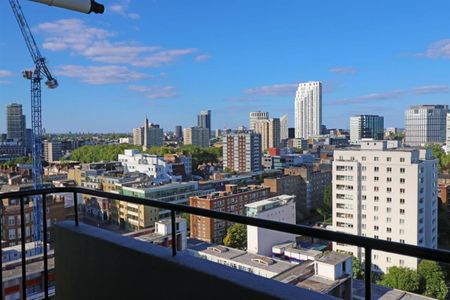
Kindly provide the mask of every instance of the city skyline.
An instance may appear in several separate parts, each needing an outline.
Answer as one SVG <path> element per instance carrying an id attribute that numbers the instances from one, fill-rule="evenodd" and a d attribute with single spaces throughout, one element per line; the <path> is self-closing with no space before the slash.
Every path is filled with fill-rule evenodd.
<path id="1" fill-rule="evenodd" d="M 390 3 L 391 11 L 386 11 L 383 5 L 350 3 L 352 10 L 334 3 L 321 6 L 322 16 L 295 17 L 299 9 L 312 9 L 312 4 L 301 5 L 292 3 L 281 6 L 260 5 L 255 2 L 224 4 L 181 3 L 114 1 L 108 7 L 112 13 L 95 19 L 61 10 L 48 10 L 43 6 L 25 2 L 23 7 L 35 32 L 37 41 L 61 83 L 60 89 L 43 92 L 44 126 L 48 132 L 129 132 L 136 126 L 135 120 L 144 114 L 167 130 L 172 130 L 178 123 L 186 127 L 195 125 L 197 111 L 210 109 L 214 115 L 213 128 L 232 128 L 248 124 L 248 112 L 257 110 L 268 111 L 277 116 L 288 114 L 291 128 L 293 121 L 295 90 L 298 83 L 314 80 L 323 81 L 323 123 L 329 127 L 347 128 L 348 117 L 355 114 L 377 114 L 385 116 L 385 127 L 404 127 L 403 112 L 410 106 L 416 104 L 447 104 L 450 96 L 449 79 L 446 66 L 450 66 L 448 48 L 450 31 L 446 25 L 450 4 L 442 1 L 439 10 L 419 2 L 408 7 Z M 2 2 L 0 24 L 6 29 L 4 39 L 0 44 L 0 114 L 4 115 L 6 103 L 17 102 L 23 104 L 25 115 L 29 114 L 29 83 L 21 78 L 21 71 L 33 65 L 6 4 Z M 73 40 L 62 38 L 62 32 L 69 33 Z M 98 122 L 99 112 L 108 117 Z M 5 132 L 5 122 L 0 122 L 0 131 Z M 358 16 L 349 13 L 358 9 L 362 12 Z M 172 15 L 173 23 L 162 16 Z M 249 20 L 238 16 L 252 16 Z M 421 72 L 411 72 L 420 68 Z M 205 15 L 209 18 L 196 18 Z"/>

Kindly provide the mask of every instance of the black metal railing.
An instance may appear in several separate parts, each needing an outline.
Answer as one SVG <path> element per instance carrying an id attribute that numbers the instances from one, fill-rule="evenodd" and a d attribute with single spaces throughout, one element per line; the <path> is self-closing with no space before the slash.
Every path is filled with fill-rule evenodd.
<path id="1" fill-rule="evenodd" d="M 176 213 L 188 213 L 205 217 L 224 220 L 278 231 L 298 235 L 303 235 L 355 246 L 360 247 L 365 249 L 365 299 L 371 299 L 372 250 L 376 250 L 446 263 L 450 263 L 450 251 L 429 248 L 371 238 L 354 235 L 301 225 L 297 225 L 255 218 L 177 204 L 169 203 L 151 199 L 140 198 L 77 187 L 62 187 L 58 188 L 53 188 L 5 193 L 0 194 L 0 200 L 7 198 L 20 198 L 21 221 L 22 265 L 22 299 L 26 299 L 26 277 L 25 236 L 24 197 L 41 195 L 43 200 L 43 206 L 44 233 L 43 237 L 44 279 L 44 289 L 45 299 L 48 299 L 48 266 L 47 261 L 48 257 L 46 223 L 46 196 L 51 194 L 66 193 L 73 193 L 74 199 L 74 225 L 78 226 L 79 222 L 78 217 L 78 202 L 77 195 L 82 194 L 107 198 L 142 205 L 165 209 L 171 211 L 172 230 L 172 255 L 175 256 L 177 252 L 175 220 Z M 3 298 L 3 287 L 1 290 L 0 300 Z M 0 271 L 0 282 L 3 282 L 2 273 Z M 0 232 L 2 232 L 1 223 L 0 221 Z"/>

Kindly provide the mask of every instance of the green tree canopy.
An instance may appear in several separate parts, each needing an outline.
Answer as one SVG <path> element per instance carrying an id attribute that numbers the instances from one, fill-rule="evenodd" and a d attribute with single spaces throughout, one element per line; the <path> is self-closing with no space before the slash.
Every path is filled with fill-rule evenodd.
<path id="1" fill-rule="evenodd" d="M 421 288 L 423 295 L 434 298 L 441 299 L 445 299 L 448 293 L 448 290 L 445 279 L 445 274 L 441 267 L 435 261 L 424 260 L 419 263 L 417 272 L 422 277 L 421 284 Z"/>
<path id="2" fill-rule="evenodd" d="M 353 278 L 358 279 L 364 279 L 364 265 L 358 258 L 354 257 L 352 259 L 352 268 Z"/>
<path id="3" fill-rule="evenodd" d="M 247 230 L 246 225 L 236 223 L 227 229 L 227 234 L 223 241 L 224 245 L 233 248 L 241 249 L 242 250 L 246 250 L 247 246 Z"/>
<path id="4" fill-rule="evenodd" d="M 416 271 L 403 267 L 394 266 L 389 268 L 387 273 L 383 275 L 381 281 L 378 282 L 379 284 L 387 287 L 416 293 L 419 292 L 420 286 L 420 276 Z"/>
<path id="5" fill-rule="evenodd" d="M 442 145 L 436 144 L 432 145 L 427 146 L 432 149 L 433 156 L 439 160 L 439 169 L 441 172 L 445 171 L 450 170 L 450 154 L 446 154 L 443 150 L 441 146 Z"/>

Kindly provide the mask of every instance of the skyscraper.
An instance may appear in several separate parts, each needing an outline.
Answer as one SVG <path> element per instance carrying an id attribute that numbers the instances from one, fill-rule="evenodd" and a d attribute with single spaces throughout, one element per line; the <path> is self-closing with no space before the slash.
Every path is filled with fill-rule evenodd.
<path id="1" fill-rule="evenodd" d="M 358 144 L 363 138 L 369 138 L 377 140 L 383 140 L 384 134 L 384 117 L 376 115 L 358 115 L 350 117 L 350 142 Z"/>
<path id="2" fill-rule="evenodd" d="M 197 127 L 202 128 L 207 128 L 209 132 L 209 137 L 211 137 L 211 111 L 209 110 L 204 110 L 206 111 L 201 111 L 198 117 Z"/>
<path id="3" fill-rule="evenodd" d="M 13 103 L 6 106 L 6 110 L 7 116 L 6 115 L 7 125 L 7 138 L 15 140 L 25 146 L 26 138 L 26 121 L 25 116 L 22 111 L 22 104 Z"/>
<path id="4" fill-rule="evenodd" d="M 312 82 L 300 83 L 297 90 L 295 101 L 295 130 L 296 138 L 307 138 L 320 135 L 322 122 L 322 86 L 321 82 L 316 81 Z"/>
<path id="5" fill-rule="evenodd" d="M 183 129 L 181 125 L 176 125 L 175 128 L 175 134 L 178 139 L 181 139 L 183 136 Z"/>
<path id="6" fill-rule="evenodd" d="M 269 118 L 269 113 L 267 112 L 257 111 L 255 112 L 250 112 L 249 117 L 249 128 L 250 130 L 254 130 L 255 128 L 255 123 L 259 120 L 268 120 Z"/>
<path id="7" fill-rule="evenodd" d="M 431 149 L 420 149 L 396 147 L 397 141 L 364 141 L 361 145 L 361 149 L 335 150 L 333 165 L 333 228 L 337 231 L 379 239 L 433 248 L 437 248 L 437 160 L 432 157 Z M 419 260 L 415 257 L 405 256 L 373 250 L 372 259 L 373 266 L 384 272 L 391 266 L 406 267 L 416 269 Z M 333 251 L 352 252 L 355 257 L 364 260 L 363 249 L 357 247 L 339 243 L 333 243 Z"/>
<path id="8" fill-rule="evenodd" d="M 133 130 L 133 144 L 143 146 L 144 150 L 149 148 L 153 146 L 162 146 L 164 142 L 164 138 L 163 129 L 158 126 L 160 125 L 149 123 L 147 118 L 145 118 L 144 125 L 143 127 L 135 128 Z"/>
<path id="9" fill-rule="evenodd" d="M 263 151 L 269 148 L 275 148 L 280 147 L 280 119 L 275 118 L 268 120 L 257 120 L 254 124 L 254 132 L 261 134 L 261 150 Z"/>
<path id="10" fill-rule="evenodd" d="M 288 139 L 289 137 L 289 128 L 288 119 L 288 115 L 283 115 L 280 119 L 280 140 L 283 141 Z"/>
<path id="11" fill-rule="evenodd" d="M 438 143 L 442 144 L 445 143 L 446 135 L 446 121 L 448 110 L 448 105 L 416 105 L 405 111 L 405 143 L 412 146 L 424 146 L 430 143 Z"/>
<path id="12" fill-rule="evenodd" d="M 230 134 L 223 136 L 223 164 L 224 168 L 229 168 L 230 171 L 243 172 L 253 172 L 261 170 L 261 135 L 257 133 L 247 132 L 245 133 L 240 133 Z"/>

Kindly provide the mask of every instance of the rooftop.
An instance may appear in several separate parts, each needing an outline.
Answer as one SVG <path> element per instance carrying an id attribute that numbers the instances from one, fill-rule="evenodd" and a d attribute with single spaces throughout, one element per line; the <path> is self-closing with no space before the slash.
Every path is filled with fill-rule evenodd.
<path id="1" fill-rule="evenodd" d="M 343 254 L 335 252 L 328 252 L 318 259 L 319 262 L 323 262 L 329 264 L 336 265 L 352 257 L 349 255 Z"/>

